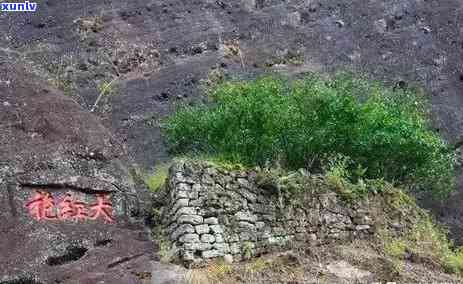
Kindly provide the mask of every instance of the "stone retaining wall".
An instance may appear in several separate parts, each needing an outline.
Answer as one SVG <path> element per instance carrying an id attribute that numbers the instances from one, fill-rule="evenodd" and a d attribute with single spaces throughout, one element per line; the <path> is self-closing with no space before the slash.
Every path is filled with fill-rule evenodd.
<path id="1" fill-rule="evenodd" d="M 168 196 L 163 218 L 165 228 L 170 240 L 177 248 L 183 261 L 190 263 L 197 263 L 209 259 L 219 257 L 237 260 L 278 249 L 282 249 L 289 245 L 300 244 L 316 245 L 333 241 L 369 237 L 385 219 L 374 216 L 382 216 L 383 198 L 365 199 L 361 203 L 345 205 L 334 191 L 322 190 L 310 193 L 300 194 L 298 198 L 287 198 L 256 185 L 256 171 L 228 171 L 215 167 L 208 163 L 179 161 L 171 167 L 166 188 Z M 391 226 L 397 229 L 404 227 L 405 214 L 395 214 L 395 220 L 390 220 Z"/>

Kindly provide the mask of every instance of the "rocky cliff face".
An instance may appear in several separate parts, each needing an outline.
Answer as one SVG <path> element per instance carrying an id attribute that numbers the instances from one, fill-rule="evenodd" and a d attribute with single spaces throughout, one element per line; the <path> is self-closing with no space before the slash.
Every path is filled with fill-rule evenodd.
<path id="1" fill-rule="evenodd" d="M 123 148 L 97 118 L 87 113 L 70 98 L 43 83 L 20 67 L 3 64 L 0 68 L 0 164 L 0 283 L 48 283 L 63 282 L 94 283 L 104 280 L 113 283 L 142 283 L 135 273 L 150 272 L 149 262 L 154 257 L 154 247 L 140 217 L 144 206 L 141 200 L 148 195 L 144 190 L 135 191 L 128 178 L 125 166 L 127 156 Z"/>
<path id="2" fill-rule="evenodd" d="M 285 196 L 260 185 L 260 173 L 255 171 L 229 171 L 204 162 L 182 161 L 176 162 L 171 168 L 165 191 L 167 199 L 161 218 L 164 223 L 165 231 L 172 245 L 177 248 L 180 258 L 188 264 L 197 264 L 213 258 L 224 257 L 229 260 L 239 260 L 298 245 L 305 247 L 324 245 L 331 243 L 364 239 L 369 239 L 381 229 L 387 229 L 393 235 L 403 233 L 410 229 L 418 213 L 405 205 L 395 209 L 388 195 L 379 195 L 350 203 L 345 201 L 320 177 L 299 174 L 307 191 L 289 196 Z"/>

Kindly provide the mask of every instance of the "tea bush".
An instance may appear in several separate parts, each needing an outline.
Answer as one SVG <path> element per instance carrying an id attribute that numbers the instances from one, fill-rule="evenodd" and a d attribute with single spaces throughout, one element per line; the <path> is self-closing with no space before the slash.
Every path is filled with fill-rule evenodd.
<path id="1" fill-rule="evenodd" d="M 287 168 L 292 169 L 303 167 L 313 171 L 322 169 L 326 161 L 339 155 L 349 158 L 348 171 L 351 178 L 361 177 L 372 179 L 381 178 L 395 184 L 408 185 L 442 194 L 449 192 L 453 187 L 455 154 L 452 148 L 436 133 L 430 129 L 426 102 L 415 91 L 399 89 L 395 90 L 344 74 L 331 79 L 310 76 L 291 82 L 279 77 L 264 77 L 251 81 L 231 81 L 218 83 L 209 90 L 210 104 L 183 107 L 163 123 L 164 133 L 171 148 L 175 153 L 204 154 L 216 156 L 222 159 L 247 165 L 259 165 L 277 161 Z"/>

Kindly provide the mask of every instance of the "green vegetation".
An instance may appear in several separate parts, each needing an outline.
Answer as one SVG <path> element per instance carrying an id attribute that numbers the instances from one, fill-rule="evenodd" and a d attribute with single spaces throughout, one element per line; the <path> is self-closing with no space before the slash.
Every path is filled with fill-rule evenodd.
<path id="1" fill-rule="evenodd" d="M 103 95 L 103 96 L 112 94 L 115 92 L 115 88 L 113 84 L 115 81 L 115 79 L 111 80 L 113 81 L 106 82 L 102 82 L 98 87 L 99 92 Z"/>
<path id="2" fill-rule="evenodd" d="M 456 273 L 460 275 L 463 275 L 463 249 L 461 248 L 460 247 L 457 251 L 447 256 L 445 269 L 446 268 L 449 272 L 453 273 Z"/>
<path id="3" fill-rule="evenodd" d="M 155 170 L 153 174 L 149 175 L 148 175 L 144 178 L 144 182 L 149 189 L 154 192 L 158 191 L 164 185 L 167 178 L 168 174 L 169 165 L 159 165 Z"/>
<path id="4" fill-rule="evenodd" d="M 356 181 L 352 180 L 346 167 L 347 158 L 341 156 L 333 159 L 329 162 L 324 174 L 312 174 L 302 168 L 297 171 L 289 171 L 280 167 L 269 167 L 257 168 L 255 181 L 257 186 L 265 190 L 270 193 L 279 194 L 292 198 L 293 205 L 300 202 L 299 193 L 303 194 L 309 192 L 320 192 L 334 190 L 345 202 L 354 202 L 360 198 L 368 197 L 371 194 L 381 193 L 389 206 L 397 210 L 412 206 L 416 207 L 415 202 L 410 196 L 383 179 L 370 179 L 361 177 L 362 170 L 353 171 L 358 175 Z"/>
<path id="5" fill-rule="evenodd" d="M 288 171 L 280 167 L 264 167 L 262 168 L 257 168 L 255 181 L 256 185 L 270 193 L 280 195 L 280 197 L 284 196 L 291 197 L 287 200 L 291 200 L 294 204 L 302 201 L 297 196 L 298 194 L 310 192 L 321 192 L 330 189 L 330 186 L 326 182 L 324 177 L 318 176 L 319 177 L 312 176 L 305 170 L 301 169 L 297 171 Z"/>
<path id="6" fill-rule="evenodd" d="M 176 158 L 178 158 L 195 162 L 201 162 L 199 163 L 205 162 L 211 166 L 220 169 L 227 171 L 240 171 L 248 169 L 246 166 L 238 162 L 233 162 L 222 158 L 218 156 L 214 156 L 201 154 L 202 155 L 186 156 L 182 157 L 182 156 Z"/>
<path id="7" fill-rule="evenodd" d="M 246 259 L 250 259 L 252 257 L 253 253 L 253 249 L 254 247 L 252 242 L 247 241 L 243 243 L 243 257 Z"/>
<path id="8" fill-rule="evenodd" d="M 159 191 L 165 183 L 167 178 L 170 164 L 161 164 L 157 166 L 151 173 L 147 173 L 138 168 L 131 168 L 130 173 L 131 177 L 134 183 L 145 186 L 153 192 Z"/>
<path id="9" fill-rule="evenodd" d="M 74 63 L 72 59 L 67 57 L 64 57 L 46 66 L 43 73 L 47 75 L 48 82 L 56 88 L 62 91 L 64 95 L 70 96 L 75 92 L 76 87 L 69 75 L 69 72 L 67 72 L 67 68 L 73 65 Z"/>
<path id="10" fill-rule="evenodd" d="M 271 262 L 262 257 L 258 257 L 248 262 L 245 266 L 245 268 L 246 272 L 250 273 L 254 273 L 262 271 L 270 266 Z"/>
<path id="11" fill-rule="evenodd" d="M 117 78 L 114 78 L 114 79 L 108 82 L 102 82 L 98 87 L 98 89 L 100 93 L 90 111 L 93 112 L 97 108 L 98 104 L 102 98 L 116 93 L 115 86 Z"/>
<path id="12" fill-rule="evenodd" d="M 163 239 L 159 240 L 158 241 L 159 247 L 159 251 L 160 261 L 163 263 L 168 263 L 173 261 L 175 257 L 176 251 L 173 247 L 170 241 Z"/>
<path id="13" fill-rule="evenodd" d="M 348 165 L 352 163 L 348 157 L 338 155 L 327 162 L 327 166 L 325 170 L 324 180 L 329 185 L 331 189 L 335 190 L 345 201 L 354 201 L 371 193 L 384 193 L 384 195 L 390 194 L 392 198 L 388 200 L 390 205 L 397 209 L 399 209 L 413 201 L 409 196 L 393 186 L 390 182 L 386 181 L 382 178 L 371 179 L 365 177 L 366 170 L 360 166 L 350 171 Z M 355 175 L 355 180 L 351 177 Z"/>
<path id="14" fill-rule="evenodd" d="M 455 273 L 463 275 L 463 252 L 461 248 L 456 250 L 452 249 L 453 245 L 448 239 L 444 230 L 433 223 L 429 215 L 423 214 L 418 222 L 410 229 L 408 234 L 400 238 L 392 237 L 385 230 L 379 234 L 379 238 L 382 242 L 383 251 L 386 256 L 390 257 L 397 267 L 400 267 L 401 261 L 407 258 L 417 262 L 421 262 L 433 264 L 442 267 L 448 272 Z"/>
<path id="15" fill-rule="evenodd" d="M 306 168 L 312 172 L 339 167 L 340 162 L 344 172 L 335 172 L 333 176 L 339 175 L 355 184 L 371 179 L 382 179 L 396 185 L 411 186 L 438 194 L 445 194 L 453 189 L 455 154 L 442 138 L 430 129 L 426 104 L 417 93 L 409 90 L 393 90 L 376 83 L 370 83 L 344 74 L 328 81 L 314 76 L 291 82 L 278 77 L 264 77 L 250 82 L 221 82 L 211 87 L 208 93 L 212 101 L 209 105 L 185 106 L 165 121 L 162 127 L 173 152 L 184 154 L 204 154 L 247 166 L 277 163 L 288 169 Z"/>

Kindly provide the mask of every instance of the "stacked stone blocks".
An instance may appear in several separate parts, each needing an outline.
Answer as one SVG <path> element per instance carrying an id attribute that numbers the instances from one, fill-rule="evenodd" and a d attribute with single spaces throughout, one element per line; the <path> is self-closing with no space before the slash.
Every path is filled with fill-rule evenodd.
<path id="1" fill-rule="evenodd" d="M 204 162 L 178 161 L 171 167 L 167 185 L 168 199 L 163 222 L 170 240 L 179 250 L 182 260 L 196 263 L 213 258 L 222 257 L 238 260 L 246 256 L 251 256 L 285 248 L 287 245 L 297 243 L 315 245 L 333 241 L 367 237 L 374 232 L 374 221 L 368 210 L 362 210 L 360 205 L 346 206 L 333 191 L 325 191 L 315 194 L 307 194 L 302 202 L 292 203 L 288 200 L 281 201 L 281 197 L 276 196 L 257 186 L 255 171 L 226 171 Z"/>

